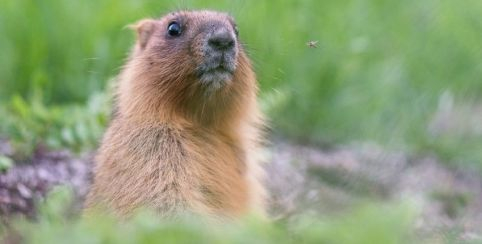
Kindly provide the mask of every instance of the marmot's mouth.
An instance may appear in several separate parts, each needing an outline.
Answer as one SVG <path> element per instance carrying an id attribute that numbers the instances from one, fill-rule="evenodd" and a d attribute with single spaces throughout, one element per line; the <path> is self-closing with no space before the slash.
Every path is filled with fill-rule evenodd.
<path id="1" fill-rule="evenodd" d="M 234 73 L 234 70 L 226 67 L 224 64 L 220 64 L 219 66 L 206 70 L 205 73 L 210 73 L 221 72 L 219 73 L 226 72 L 232 74 Z"/>
<path id="2" fill-rule="evenodd" d="M 199 66 L 197 71 L 198 77 L 200 81 L 203 85 L 208 86 L 211 88 L 216 89 L 220 88 L 231 81 L 233 75 L 235 70 L 235 65 L 234 61 L 232 57 L 228 56 L 229 57 L 223 57 L 219 59 L 215 58 L 210 60 L 208 60 Z"/>
<path id="3" fill-rule="evenodd" d="M 219 66 L 217 67 L 205 70 L 199 73 L 199 78 L 202 84 L 211 88 L 215 90 L 220 88 L 231 81 L 233 74 L 234 71 L 227 69 L 223 66 Z"/>

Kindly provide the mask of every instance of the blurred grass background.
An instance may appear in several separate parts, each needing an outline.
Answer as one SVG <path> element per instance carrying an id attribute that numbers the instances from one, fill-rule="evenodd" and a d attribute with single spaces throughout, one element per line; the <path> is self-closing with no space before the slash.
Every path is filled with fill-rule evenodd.
<path id="1" fill-rule="evenodd" d="M 236 17 L 244 41 L 254 62 L 261 87 L 261 100 L 272 122 L 275 134 L 300 141 L 324 145 L 367 140 L 417 153 L 434 152 L 446 161 L 469 164 L 482 169 L 482 126 L 473 115 L 481 110 L 482 72 L 482 17 L 482 2 L 475 0 L 460 2 L 434 0 L 414 1 L 377 0 L 329 1 L 298 1 L 290 0 L 275 4 L 267 1 L 174 1 L 128 0 L 120 2 L 112 0 L 71 2 L 52 0 L 44 2 L 3 0 L 0 4 L 0 99 L 2 106 L 2 134 L 14 134 L 21 142 L 39 140 L 29 139 L 41 134 L 54 134 L 50 144 L 61 145 L 77 140 L 76 147 L 81 148 L 83 143 L 94 147 L 98 134 L 86 136 L 81 134 L 82 129 L 68 129 L 55 127 L 41 128 L 36 132 L 18 132 L 16 127 L 26 118 L 14 119 L 14 126 L 7 126 L 9 117 L 19 116 L 19 101 L 23 100 L 27 106 L 44 106 L 47 110 L 53 107 L 75 104 L 85 104 L 93 95 L 104 91 L 107 81 L 117 74 L 133 41 L 133 34 L 124 26 L 146 17 L 157 17 L 172 10 L 191 8 L 205 8 L 227 11 Z M 68 109 L 61 115 L 48 114 L 42 118 L 47 123 L 59 116 L 67 119 L 70 115 Z M 318 48 L 307 48 L 306 41 L 318 41 Z M 459 109 L 466 113 L 462 114 L 452 111 Z M 86 141 L 77 137 L 95 138 Z M 104 126 L 104 119 L 100 119 L 100 126 Z"/>
<path id="2" fill-rule="evenodd" d="M 482 170 L 482 0 L 455 1 L 443 0 L 406 1 L 388 0 L 301 1 L 289 0 L 278 2 L 249 0 L 245 1 L 213 1 L 95 0 L 73 1 L 51 0 L 46 1 L 2 0 L 0 4 L 0 137 L 10 138 L 27 156 L 37 144 L 45 144 L 53 148 L 68 148 L 77 152 L 94 149 L 110 116 L 109 82 L 119 71 L 133 42 L 134 35 L 125 26 L 145 17 L 158 17 L 170 11 L 180 9 L 212 9 L 226 11 L 232 14 L 238 22 L 241 37 L 254 63 L 261 88 L 260 101 L 271 122 L 273 137 L 324 146 L 369 141 L 414 154 L 433 154 L 448 164 Z M 364 223 L 375 215 L 362 215 L 352 223 Z M 357 224 L 352 228 L 330 229 L 326 231 L 355 231 Z M 308 48 L 307 41 L 318 41 L 317 48 Z M 396 226 L 398 236 L 406 229 Z"/>

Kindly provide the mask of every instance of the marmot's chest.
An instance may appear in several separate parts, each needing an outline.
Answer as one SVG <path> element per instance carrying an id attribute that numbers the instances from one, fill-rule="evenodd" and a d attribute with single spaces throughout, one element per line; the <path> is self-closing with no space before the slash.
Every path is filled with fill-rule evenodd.
<path id="1" fill-rule="evenodd" d="M 146 151 L 152 154 L 146 158 L 155 159 L 141 164 L 143 168 L 157 168 L 157 178 L 149 180 L 155 185 L 146 186 L 155 191 L 155 199 L 152 199 L 155 206 L 164 212 L 185 206 L 192 209 L 197 209 L 204 212 L 216 209 L 231 212 L 240 212 L 246 207 L 247 187 L 245 176 L 244 150 L 241 146 L 233 141 L 208 134 L 194 136 L 187 134 L 177 133 L 175 138 L 158 137 L 157 141 L 150 146 L 157 146 Z"/>

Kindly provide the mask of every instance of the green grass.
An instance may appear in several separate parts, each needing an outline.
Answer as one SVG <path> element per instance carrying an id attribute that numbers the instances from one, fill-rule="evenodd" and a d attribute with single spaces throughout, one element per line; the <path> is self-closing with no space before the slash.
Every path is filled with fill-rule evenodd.
<path id="1" fill-rule="evenodd" d="M 291 221 L 268 221 L 252 216 L 237 221 L 223 223 L 209 222 L 194 216 L 184 216 L 175 221 L 163 221 L 155 214 L 145 211 L 141 211 L 129 221 L 120 222 L 108 216 L 102 215 L 90 216 L 82 218 L 76 217 L 68 217 L 67 203 L 71 201 L 70 192 L 67 188 L 56 188 L 40 207 L 40 215 L 36 223 L 20 220 L 15 221 L 14 228 L 22 234 L 26 243 L 114 243 L 118 244 L 127 243 L 137 243 L 141 244 L 156 243 L 303 243 L 378 244 L 413 243 L 417 238 L 412 231 L 413 222 L 416 215 L 416 208 L 410 204 L 388 203 L 375 203 L 363 204 L 342 215 L 324 216 L 320 215 L 302 216 Z M 3 233 L 0 228 L 0 240 Z"/>
<path id="2" fill-rule="evenodd" d="M 460 133 L 456 131 L 433 133 L 427 129 L 437 111 L 441 95 L 449 92 L 459 104 L 479 104 L 482 91 L 482 49 L 480 45 L 482 29 L 482 2 L 474 0 L 460 2 L 428 0 L 423 1 L 369 0 L 337 1 L 298 1 L 290 0 L 275 4 L 267 1 L 139 1 L 129 0 L 120 2 L 112 0 L 72 2 L 56 0 L 48 1 L 4 0 L 0 4 L 0 102 L 7 103 L 17 94 L 29 101 L 36 91 L 42 91 L 43 103 L 49 106 L 85 102 L 91 94 L 103 90 L 108 79 L 116 75 L 133 41 L 133 36 L 125 26 L 141 18 L 159 16 L 171 10 L 190 8 L 210 8 L 231 12 L 237 19 L 242 37 L 254 62 L 262 89 L 261 98 L 276 133 L 298 140 L 321 144 L 373 140 L 391 147 L 401 148 L 418 153 L 435 152 L 443 159 L 459 163 L 471 163 L 482 168 L 480 148 L 482 139 L 480 128 L 472 128 L 477 133 Z M 318 48 L 308 48 L 305 43 L 311 40 L 318 40 Z"/>

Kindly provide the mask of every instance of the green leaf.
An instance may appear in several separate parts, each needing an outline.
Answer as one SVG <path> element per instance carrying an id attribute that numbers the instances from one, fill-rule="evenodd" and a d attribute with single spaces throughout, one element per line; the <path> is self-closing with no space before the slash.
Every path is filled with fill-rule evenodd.
<path id="1" fill-rule="evenodd" d="M 14 111 L 15 112 L 23 118 L 25 118 L 24 119 L 28 117 L 30 111 L 29 106 L 22 97 L 18 95 L 14 95 L 11 100 L 12 108 Z"/>
<path id="2" fill-rule="evenodd" d="M 0 171 L 5 171 L 12 167 L 14 165 L 14 161 L 10 158 L 6 156 L 2 155 L 0 155 Z"/>

